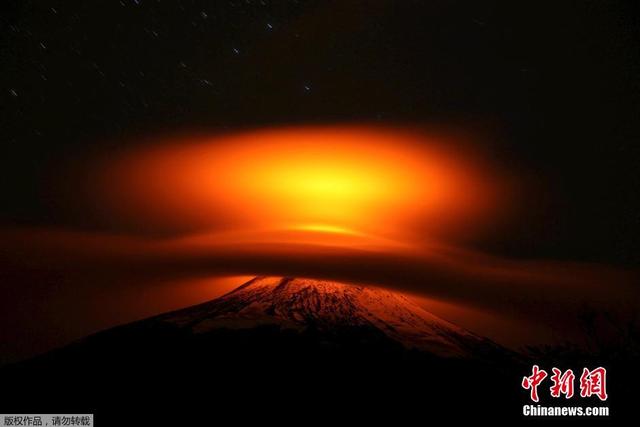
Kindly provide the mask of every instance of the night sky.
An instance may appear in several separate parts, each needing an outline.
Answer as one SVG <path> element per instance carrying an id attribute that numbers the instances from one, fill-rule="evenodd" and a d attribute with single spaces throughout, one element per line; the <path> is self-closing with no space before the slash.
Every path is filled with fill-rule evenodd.
<path id="1" fill-rule="evenodd" d="M 621 307 L 638 295 L 635 277 L 640 256 L 640 27 L 638 2 L 600 1 L 579 2 L 559 1 L 203 1 L 136 0 L 84 1 L 8 1 L 0 4 L 0 126 L 2 148 L 0 166 L 0 364 L 33 355 L 107 327 L 205 301 L 240 283 L 229 278 L 224 286 L 209 281 L 212 275 L 274 274 L 370 282 L 462 303 L 436 313 L 497 340 L 536 342 L 532 325 L 552 325 L 538 337 L 558 329 L 557 315 L 580 298 Z M 226 246 L 207 252 L 163 251 L 106 220 L 97 195 L 87 191 L 82 173 L 96 156 L 107 163 L 134 146 L 183 135 L 210 135 L 295 125 L 375 125 L 404 128 L 442 129 L 466 134 L 519 191 L 509 203 L 511 210 L 495 227 L 455 244 L 465 249 L 447 271 L 430 258 L 375 257 L 343 252 L 306 254 L 295 248 L 285 255 L 237 252 Z M 474 306 L 508 311 L 486 321 L 478 313 L 454 315 L 451 308 L 464 310 Z M 512 330 L 516 317 L 523 315 L 525 323 Z"/>
<path id="2" fill-rule="evenodd" d="M 505 256 L 586 261 L 631 266 L 639 261 L 638 233 L 640 224 L 639 112 L 638 2 L 620 2 L 334 1 L 167 1 L 133 0 L 84 2 L 80 1 L 3 1 L 1 17 L 0 80 L 2 148 L 0 180 L 2 195 L 0 218 L 2 226 L 47 226 L 92 229 L 109 227 L 71 208 L 73 201 L 55 195 L 49 184 L 61 167 L 98 149 L 114 149 L 140 136 L 198 130 L 214 132 L 284 124 L 357 123 L 448 125 L 483 134 L 496 161 L 508 165 L 543 190 L 522 197 L 516 213 L 501 233 L 473 242 L 478 249 Z"/>

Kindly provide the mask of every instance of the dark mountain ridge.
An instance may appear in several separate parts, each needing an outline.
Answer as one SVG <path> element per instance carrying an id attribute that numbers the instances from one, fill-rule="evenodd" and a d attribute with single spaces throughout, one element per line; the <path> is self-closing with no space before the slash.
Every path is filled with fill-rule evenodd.
<path id="1" fill-rule="evenodd" d="M 4 386 L 0 396 L 0 413 L 96 413 L 96 425 L 121 425 L 129 423 L 191 425 L 200 422 L 216 423 L 221 414 L 237 421 L 294 423 L 312 416 L 317 421 L 414 423 L 416 419 L 506 419 L 522 421 L 522 405 L 529 402 L 519 383 L 531 366 L 528 360 L 470 332 L 426 312 L 405 296 L 385 290 L 309 279 L 275 278 L 256 278 L 224 296 L 202 304 L 103 331 L 45 355 L 0 369 Z"/>

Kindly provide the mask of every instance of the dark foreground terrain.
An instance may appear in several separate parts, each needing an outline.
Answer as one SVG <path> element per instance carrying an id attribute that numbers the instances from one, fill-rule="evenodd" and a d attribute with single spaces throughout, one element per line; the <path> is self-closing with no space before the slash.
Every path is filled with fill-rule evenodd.
<path id="1" fill-rule="evenodd" d="M 530 401 L 520 385 L 523 375 L 530 374 L 532 360 L 503 349 L 487 340 L 443 327 L 447 323 L 428 314 L 406 317 L 404 304 L 380 307 L 373 294 L 318 285 L 296 279 L 279 279 L 258 289 L 256 281 L 212 302 L 104 331 L 46 355 L 0 369 L 0 413 L 95 413 L 96 426 L 133 424 L 214 425 L 229 422 L 273 422 L 291 424 L 364 422 L 429 425 L 435 420 L 467 419 L 473 421 L 506 419 L 518 423 L 524 422 L 522 406 Z M 636 396 L 635 373 L 630 362 L 609 367 L 610 421 L 629 421 Z M 428 347 L 416 348 L 401 342 L 407 334 L 404 323 L 424 322 L 438 337 L 435 342 L 440 351 L 428 352 Z M 338 304 L 345 310 L 341 316 L 326 318 L 326 303 Z M 453 356 L 441 355 L 443 339 L 464 353 Z M 573 356 L 562 368 L 582 366 L 589 361 Z M 597 399 L 572 399 L 570 405 L 599 405 Z M 549 393 L 541 388 L 541 404 L 563 404 L 557 399 L 545 399 Z M 535 364 L 553 363 L 539 355 Z M 289 306 L 282 301 L 297 301 Z M 366 300 L 369 306 L 358 305 Z"/>

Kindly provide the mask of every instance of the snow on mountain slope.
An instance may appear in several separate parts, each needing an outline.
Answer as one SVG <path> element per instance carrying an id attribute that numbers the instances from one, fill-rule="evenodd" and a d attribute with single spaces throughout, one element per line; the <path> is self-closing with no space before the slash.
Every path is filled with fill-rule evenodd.
<path id="1" fill-rule="evenodd" d="M 312 328 L 316 331 L 327 332 L 352 328 L 374 328 L 409 349 L 413 348 L 446 357 L 473 357 L 477 351 L 500 348 L 490 341 L 435 316 L 422 309 L 404 295 L 386 290 L 327 281 L 297 278 L 257 277 L 227 294 L 209 302 L 160 316 L 156 320 L 187 328 L 196 333 L 203 333 L 220 328 L 233 329 L 251 328 L 262 325 L 276 325 L 284 329 L 292 329 L 302 332 Z"/>

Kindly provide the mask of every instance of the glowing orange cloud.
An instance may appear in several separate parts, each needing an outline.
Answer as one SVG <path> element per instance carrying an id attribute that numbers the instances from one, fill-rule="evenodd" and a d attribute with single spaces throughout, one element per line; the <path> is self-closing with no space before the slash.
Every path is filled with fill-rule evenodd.
<path id="1" fill-rule="evenodd" d="M 282 239 L 295 240 L 312 234 L 332 242 L 349 237 L 359 241 L 381 242 L 390 240 L 412 242 L 417 234 L 426 236 L 472 224 L 482 224 L 499 207 L 496 180 L 473 158 L 452 150 L 452 141 L 431 138 L 421 133 L 371 127 L 301 127 L 263 130 L 213 137 L 178 138 L 146 148 L 139 148 L 105 164 L 101 169 L 99 193 L 95 203 L 104 203 L 110 216 L 138 228 L 142 226 L 168 231 L 224 232 L 227 237 L 248 232 L 255 240 L 279 232 Z"/>

